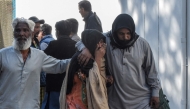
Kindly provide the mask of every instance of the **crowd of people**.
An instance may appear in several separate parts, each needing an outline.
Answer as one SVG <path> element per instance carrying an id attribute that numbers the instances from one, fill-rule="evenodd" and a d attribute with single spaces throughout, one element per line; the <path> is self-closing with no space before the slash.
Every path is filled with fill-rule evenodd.
<path id="1" fill-rule="evenodd" d="M 133 18 L 127 14 L 119 14 L 115 19 L 109 32 L 103 33 L 102 24 L 100 18 L 92 11 L 90 2 L 86 0 L 83 0 L 78 3 L 79 11 L 85 23 L 84 30 L 81 34 L 81 39 L 78 35 L 78 22 L 75 18 L 71 18 L 59 21 L 55 23 L 56 35 L 57 40 L 52 37 L 52 26 L 46 23 L 43 19 L 39 20 L 36 16 L 33 16 L 28 19 L 22 18 L 15 18 L 12 23 L 14 40 L 12 46 L 0 50 L 0 109 L 83 109 L 156 109 L 160 106 L 159 96 L 159 92 L 161 88 L 160 82 L 153 55 L 151 48 L 147 41 L 138 35 L 135 31 L 135 24 Z"/>

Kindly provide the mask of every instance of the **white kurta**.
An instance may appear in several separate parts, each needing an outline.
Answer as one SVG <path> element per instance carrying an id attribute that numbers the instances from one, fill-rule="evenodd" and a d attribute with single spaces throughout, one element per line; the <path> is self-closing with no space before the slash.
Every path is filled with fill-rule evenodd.
<path id="1" fill-rule="evenodd" d="M 10 48 L 5 48 L 0 50 L 0 109 L 40 109 L 39 105 L 40 83 L 40 73 L 41 71 L 45 71 L 47 73 L 62 73 L 66 71 L 66 67 L 69 60 L 58 60 L 52 57 L 46 55 L 44 52 L 34 48 L 30 48 L 30 53 L 26 61 L 24 63 L 21 52 L 17 50 L 16 50 L 12 47 L 8 47 Z"/>

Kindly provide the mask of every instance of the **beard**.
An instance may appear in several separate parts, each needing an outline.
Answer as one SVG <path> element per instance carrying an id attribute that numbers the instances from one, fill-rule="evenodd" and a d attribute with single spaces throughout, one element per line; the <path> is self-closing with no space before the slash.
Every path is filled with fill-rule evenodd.
<path id="1" fill-rule="evenodd" d="M 13 48 L 15 48 L 17 50 L 25 50 L 29 48 L 31 46 L 32 36 L 30 36 L 27 38 L 22 37 L 16 38 L 14 36 L 13 44 Z"/>

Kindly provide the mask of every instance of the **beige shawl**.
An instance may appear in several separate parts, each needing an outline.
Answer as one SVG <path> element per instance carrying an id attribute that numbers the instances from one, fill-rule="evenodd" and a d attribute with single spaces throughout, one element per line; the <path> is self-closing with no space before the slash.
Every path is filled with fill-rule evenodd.
<path id="1" fill-rule="evenodd" d="M 89 72 L 89 76 L 90 77 L 86 78 L 86 85 L 87 95 L 88 109 L 109 109 L 108 104 L 107 95 L 106 82 L 105 69 L 104 65 L 105 67 L 104 60 L 105 62 L 104 58 L 101 65 L 101 72 L 100 74 L 98 66 L 96 62 L 93 63 L 93 67 Z M 68 71 L 69 65 L 67 68 L 66 75 L 63 82 L 60 94 L 60 99 L 59 97 L 60 105 L 60 109 L 67 109 L 66 96 L 66 92 L 68 76 Z"/>

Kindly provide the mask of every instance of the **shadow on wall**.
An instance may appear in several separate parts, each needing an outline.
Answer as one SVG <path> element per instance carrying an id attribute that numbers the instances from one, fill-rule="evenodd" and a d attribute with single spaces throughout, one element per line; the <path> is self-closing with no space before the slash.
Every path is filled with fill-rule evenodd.
<path id="1" fill-rule="evenodd" d="M 136 26 L 136 32 L 142 37 L 146 39 L 149 43 L 152 49 L 161 81 L 162 87 L 168 98 L 170 102 L 170 105 L 171 109 L 180 109 L 181 105 L 181 94 L 183 89 L 181 89 L 181 84 L 182 80 L 181 73 L 181 59 L 182 61 L 181 52 L 181 44 L 180 21 L 180 9 L 182 9 L 181 5 L 177 5 L 182 3 L 180 2 L 182 1 L 172 0 L 161 0 L 163 1 L 155 0 L 119 0 L 121 7 L 121 12 L 124 13 L 130 14 L 134 19 Z"/>

